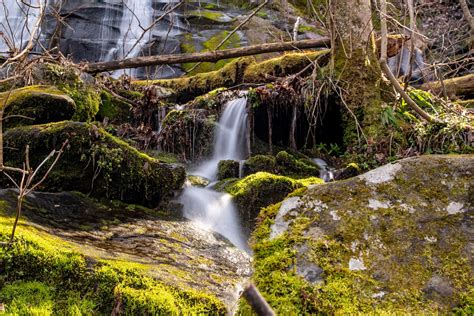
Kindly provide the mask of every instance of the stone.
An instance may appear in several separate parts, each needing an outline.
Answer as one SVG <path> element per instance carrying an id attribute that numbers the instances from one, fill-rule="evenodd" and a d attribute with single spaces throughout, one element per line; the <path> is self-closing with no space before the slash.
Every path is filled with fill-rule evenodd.
<path id="1" fill-rule="evenodd" d="M 255 265 L 256 269 L 254 280 L 277 313 L 283 311 L 298 314 L 346 314 L 369 313 L 375 309 L 381 313 L 449 313 L 456 307 L 468 310 L 473 289 L 474 261 L 472 240 L 474 223 L 472 197 L 474 182 L 474 155 L 427 155 L 400 160 L 347 180 L 332 182 L 309 188 L 305 191 L 294 193 L 282 202 L 263 209 L 254 236 Z M 316 286 L 312 281 L 316 275 L 323 279 Z M 295 293 L 313 293 L 309 296 L 295 296 Z M 278 289 L 278 296 L 268 295 Z"/>

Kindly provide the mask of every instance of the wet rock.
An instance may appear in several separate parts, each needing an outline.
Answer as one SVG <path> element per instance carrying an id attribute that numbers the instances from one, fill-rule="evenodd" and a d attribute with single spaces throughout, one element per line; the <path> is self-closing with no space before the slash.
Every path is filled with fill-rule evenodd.
<path id="1" fill-rule="evenodd" d="M 131 265 L 138 264 L 146 267 L 147 275 L 177 289 L 191 289 L 199 293 L 215 296 L 227 306 L 230 311 L 234 308 L 239 296 L 238 291 L 251 272 L 250 256 L 233 246 L 220 235 L 204 230 L 195 224 L 172 215 L 173 211 L 164 212 L 148 209 L 144 207 L 117 202 L 111 203 L 100 203 L 81 194 L 64 192 L 60 193 L 48 193 L 36 192 L 27 197 L 24 204 L 24 212 L 25 224 L 22 224 L 22 230 L 41 229 L 41 237 L 50 234 L 68 241 L 74 248 L 89 258 L 89 262 L 100 260 L 110 260 L 126 262 Z M 16 191 L 11 190 L 0 190 L 1 211 L 12 215 L 16 204 Z"/>
<path id="2" fill-rule="evenodd" d="M 356 313 L 372 311 L 375 307 L 379 312 L 448 313 L 457 307 L 466 308 L 466 297 L 472 294 L 474 257 L 472 252 L 474 208 L 471 195 L 474 184 L 474 155 L 458 155 L 436 156 L 432 155 L 405 159 L 382 167 L 348 180 L 311 187 L 306 191 L 296 194 L 280 203 L 263 209 L 259 218 L 259 225 L 255 232 L 255 282 L 266 296 L 284 283 L 288 290 L 280 291 L 278 296 L 270 296 L 269 303 L 278 311 L 294 313 Z M 308 278 L 309 274 L 319 276 L 324 280 L 316 286 Z M 300 292 L 312 293 L 311 297 L 293 295 Z M 280 281 L 276 282 L 271 276 L 278 275 Z"/>

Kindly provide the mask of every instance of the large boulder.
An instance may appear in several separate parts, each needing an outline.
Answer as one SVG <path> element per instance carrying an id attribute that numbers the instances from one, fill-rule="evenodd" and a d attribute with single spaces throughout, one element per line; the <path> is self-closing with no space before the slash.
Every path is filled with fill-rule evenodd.
<path id="1" fill-rule="evenodd" d="M 151 315 L 202 314 L 221 315 L 233 309 L 238 299 L 238 289 L 251 272 L 249 255 L 233 246 L 225 238 L 204 229 L 161 208 L 159 212 L 143 207 L 116 202 L 99 202 L 82 194 L 65 192 L 57 193 L 36 192 L 25 198 L 22 221 L 17 231 L 15 243 L 9 247 L 2 248 L 0 252 L 2 275 L 0 282 L 0 298 L 6 306 L 7 314 L 29 315 L 37 314 L 40 306 L 43 315 L 57 314 L 64 315 L 110 315 L 113 311 L 120 315 Z M 13 221 L 17 192 L 12 189 L 0 190 L 0 241 L 7 240 Z M 47 297 L 38 299 L 38 288 L 47 288 Z"/>
<path id="2" fill-rule="evenodd" d="M 472 312 L 474 297 L 473 251 L 474 247 L 474 155 L 457 156 L 425 156 L 406 159 L 382 167 L 348 180 L 311 187 L 305 192 L 291 196 L 282 202 L 264 209 L 256 222 L 260 224 L 254 233 L 255 268 L 254 281 L 272 307 L 283 314 L 330 314 L 385 313 L 444 314 L 456 311 Z"/>
<path id="3" fill-rule="evenodd" d="M 4 136 L 5 146 L 5 164 L 11 166 L 22 167 L 26 145 L 30 147 L 30 160 L 33 167 L 38 166 L 43 159 L 54 149 L 59 149 L 65 140 L 69 141 L 66 150 L 39 189 L 50 191 L 79 191 L 100 198 L 116 199 L 131 203 L 136 203 L 151 206 L 155 206 L 175 190 L 179 189 L 184 182 L 185 173 L 183 168 L 162 163 L 140 152 L 123 141 L 111 135 L 102 129 L 87 123 L 65 121 L 48 124 L 14 128 L 7 131 Z M 6 185 L 10 184 L 6 178 L 1 178 L 0 183 Z M 38 177 L 47 170 L 45 166 Z"/>

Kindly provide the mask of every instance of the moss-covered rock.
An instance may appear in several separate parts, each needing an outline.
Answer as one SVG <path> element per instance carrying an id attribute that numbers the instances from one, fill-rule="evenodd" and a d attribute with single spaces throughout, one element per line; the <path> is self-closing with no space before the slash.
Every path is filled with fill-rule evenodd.
<path id="1" fill-rule="evenodd" d="M 325 183 L 321 179 L 314 177 L 298 180 L 265 172 L 259 172 L 240 179 L 231 179 L 220 182 L 217 186 L 217 190 L 225 191 L 232 195 L 239 211 L 241 220 L 243 224 L 247 229 L 247 233 L 253 230 L 256 220 L 261 208 L 282 200 L 290 193 L 297 189 L 308 185 Z"/>
<path id="2" fill-rule="evenodd" d="M 243 175 L 246 176 L 254 173 L 261 172 L 277 173 L 277 165 L 275 157 L 268 155 L 254 155 L 244 162 L 243 171 Z"/>
<path id="3" fill-rule="evenodd" d="M 17 89 L 7 92 L 0 93 L 0 106 L 5 108 L 4 117 L 15 116 L 10 119 L 6 119 L 4 123 L 6 128 L 23 125 L 31 125 L 62 121 L 71 119 L 75 113 L 76 107 L 74 100 L 54 86 L 36 85 L 34 86 L 29 86 Z"/>
<path id="4" fill-rule="evenodd" d="M 474 156 L 425 156 L 407 159 L 384 166 L 352 179 L 309 188 L 288 198 L 281 203 L 268 207 L 261 212 L 258 221 L 259 225 L 253 235 L 254 263 L 255 268 L 254 281 L 261 292 L 275 310 L 283 314 L 375 314 L 398 313 L 427 314 L 447 314 L 454 310 L 461 311 L 472 310 L 474 276 L 473 272 L 472 235 L 472 223 Z M 248 306 L 242 304 L 242 314 L 248 312 Z"/>
<path id="5" fill-rule="evenodd" d="M 220 160 L 218 164 L 217 180 L 223 180 L 229 178 L 238 178 L 239 176 L 239 172 L 240 164 L 238 161 L 232 160 Z"/>
<path id="6" fill-rule="evenodd" d="M 117 201 L 100 203 L 79 193 L 49 193 L 37 192 L 25 199 L 23 217 L 17 230 L 16 241 L 13 247 L 0 249 L 2 276 L 0 280 L 0 298 L 10 313 L 29 314 L 36 310 L 46 311 L 54 310 L 54 314 L 75 315 L 71 310 L 79 310 L 84 314 L 110 315 L 114 308 L 127 315 L 184 314 L 223 314 L 234 305 L 238 297 L 235 289 L 250 275 L 250 257 L 211 232 L 197 230 L 193 223 L 168 216 L 166 210 L 151 210 L 141 206 L 124 204 Z M 17 195 L 14 190 L 0 190 L 0 241 L 6 241 L 11 230 Z M 32 295 L 25 306 L 26 295 Z"/>
<path id="7" fill-rule="evenodd" d="M 280 174 L 299 177 L 318 176 L 319 174 L 319 167 L 314 163 L 308 159 L 295 157 L 295 156 L 285 151 L 281 151 L 275 156 L 276 160 Z"/>
<path id="8" fill-rule="evenodd" d="M 104 90 L 101 94 L 101 103 L 98 111 L 95 118 L 99 121 L 102 121 L 107 118 L 113 123 L 121 123 L 130 122 L 132 118 L 132 106 L 129 104 L 119 100 L 109 93 Z"/>
<path id="9" fill-rule="evenodd" d="M 260 63 L 256 63 L 255 59 L 250 57 L 245 57 L 233 60 L 220 69 L 212 72 L 202 73 L 192 76 L 182 78 L 153 80 L 134 81 L 133 84 L 140 86 L 152 85 L 156 85 L 169 88 L 175 91 L 178 102 L 186 102 L 198 96 L 218 88 L 235 86 L 242 83 L 256 83 L 263 82 L 274 81 L 274 76 L 287 76 L 299 72 L 317 59 L 320 65 L 327 64 L 329 54 L 327 50 L 323 50 L 314 52 L 286 54 L 282 57 L 278 57 Z"/>
<path id="10" fill-rule="evenodd" d="M 41 187 L 42 190 L 55 191 L 72 190 L 90 194 L 97 197 L 105 197 L 135 203 L 155 206 L 173 190 L 179 189 L 183 184 L 185 176 L 183 168 L 164 164 L 140 152 L 126 143 L 92 124 L 65 121 L 56 123 L 10 129 L 4 134 L 6 146 L 15 150 L 6 149 L 5 160 L 8 165 L 21 167 L 24 157 L 24 151 L 27 144 L 30 148 L 30 158 L 32 166 L 36 166 L 54 149 L 59 149 L 65 140 L 69 141 L 67 148 L 57 164 Z M 4 178 L 1 183 L 8 183 Z"/>
<path id="11" fill-rule="evenodd" d="M 99 109 L 101 102 L 101 92 L 94 78 L 87 74 L 81 72 L 75 67 L 70 67 L 53 64 L 44 63 L 36 66 L 33 70 L 33 82 L 40 84 L 46 84 L 55 86 L 64 93 L 73 99 L 76 105 L 76 110 L 73 119 L 81 121 L 89 121 L 93 120 Z"/>

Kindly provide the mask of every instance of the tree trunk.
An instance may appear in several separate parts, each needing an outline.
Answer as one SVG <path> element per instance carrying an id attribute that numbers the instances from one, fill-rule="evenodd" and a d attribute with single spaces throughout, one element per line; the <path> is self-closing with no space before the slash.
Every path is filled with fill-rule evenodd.
<path id="1" fill-rule="evenodd" d="M 334 18 L 332 22 L 334 53 L 333 59 L 334 73 L 340 87 L 341 110 L 343 114 L 344 128 L 344 144 L 348 146 L 361 141 L 363 136 L 367 142 L 375 142 L 383 130 L 380 125 L 381 104 L 380 83 L 382 77 L 374 44 L 371 5 L 370 0 L 333 0 L 331 4 L 331 11 Z"/>

